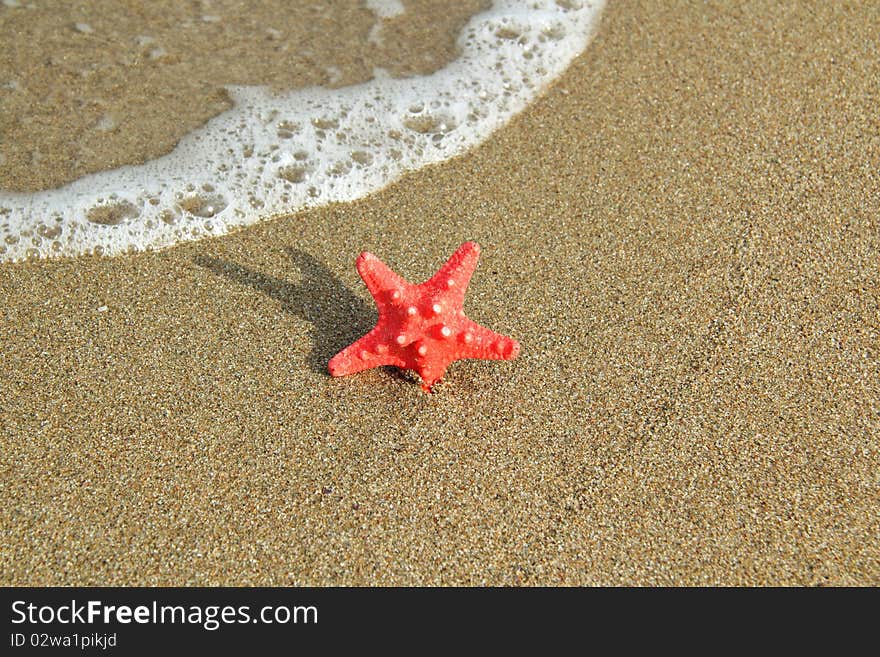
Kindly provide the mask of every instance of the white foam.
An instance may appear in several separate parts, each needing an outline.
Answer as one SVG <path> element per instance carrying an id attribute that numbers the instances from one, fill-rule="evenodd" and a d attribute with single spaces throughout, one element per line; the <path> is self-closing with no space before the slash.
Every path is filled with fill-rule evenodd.
<path id="1" fill-rule="evenodd" d="M 182 241 L 215 235 L 277 215 L 335 201 L 349 201 L 378 190 L 408 171 L 455 156 L 475 145 L 521 110 L 586 47 L 604 2 L 498 0 L 489 11 L 473 16 L 457 39 L 462 55 L 439 72 L 421 77 L 394 80 L 378 70 L 374 81 L 337 89 L 309 88 L 277 95 L 262 87 L 229 87 L 235 106 L 184 138 L 172 153 L 144 164 L 89 175 L 59 189 L 30 194 L 0 192 L 0 262 L 90 253 L 119 254 L 134 250 L 163 248 Z"/>
<path id="2" fill-rule="evenodd" d="M 405 8 L 401 0 L 366 0 L 366 6 L 380 18 L 392 18 L 400 15 L 405 12 Z"/>

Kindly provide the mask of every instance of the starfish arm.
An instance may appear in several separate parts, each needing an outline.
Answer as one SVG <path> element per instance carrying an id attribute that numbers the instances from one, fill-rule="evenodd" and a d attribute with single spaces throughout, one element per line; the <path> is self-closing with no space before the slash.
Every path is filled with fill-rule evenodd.
<path id="1" fill-rule="evenodd" d="M 443 291 L 445 298 L 453 305 L 461 306 L 464 301 L 465 294 L 470 280 L 476 268 L 481 250 L 479 245 L 474 242 L 466 242 L 460 246 L 432 278 L 424 284 Z"/>
<path id="2" fill-rule="evenodd" d="M 373 254 L 368 252 L 362 252 L 356 262 L 357 270 L 373 297 L 378 300 L 382 293 L 387 291 L 402 290 L 410 285 L 407 281 L 392 270 Z"/>
<path id="3" fill-rule="evenodd" d="M 328 363 L 328 370 L 332 376 L 344 376 L 380 366 L 391 365 L 401 367 L 405 366 L 405 361 L 393 352 L 378 353 L 376 349 L 379 344 L 378 327 L 335 355 Z"/>
<path id="4" fill-rule="evenodd" d="M 495 332 L 467 318 L 463 323 L 458 335 L 459 342 L 462 346 L 458 358 L 472 358 L 498 360 L 513 360 L 519 353 L 521 345 L 514 339 Z"/>

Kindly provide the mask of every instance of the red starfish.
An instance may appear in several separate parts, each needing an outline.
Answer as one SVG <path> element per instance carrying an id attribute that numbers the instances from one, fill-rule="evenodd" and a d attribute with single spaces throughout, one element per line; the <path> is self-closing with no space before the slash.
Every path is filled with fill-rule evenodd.
<path id="1" fill-rule="evenodd" d="M 442 378 L 449 364 L 458 359 L 470 358 L 504 360 L 514 359 L 520 351 L 516 340 L 496 333 L 467 318 L 462 308 L 467 287 L 478 262 L 480 247 L 475 242 L 467 242 L 458 249 L 431 279 L 418 285 L 413 285 L 394 272 L 371 253 L 365 252 L 358 257 L 356 266 L 375 301 L 379 314 L 378 322 L 370 332 L 338 353 L 329 361 L 328 368 L 332 376 L 343 376 L 379 366 L 392 365 L 416 371 L 423 380 L 422 388 L 429 393 L 434 384 Z"/>

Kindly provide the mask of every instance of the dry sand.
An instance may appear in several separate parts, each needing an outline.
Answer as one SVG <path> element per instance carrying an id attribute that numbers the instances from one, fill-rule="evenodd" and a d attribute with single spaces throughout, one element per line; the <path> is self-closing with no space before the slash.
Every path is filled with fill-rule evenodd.
<path id="1" fill-rule="evenodd" d="M 728 3 L 666 5 L 612 0 L 595 41 L 544 97 L 470 155 L 419 172 L 365 200 L 286 217 L 222 238 L 130 257 L 0 267 L 2 412 L 2 584 L 880 584 L 880 309 L 880 56 L 880 9 L 877 4 L 763 3 L 733 10 Z M 520 339 L 523 354 L 514 362 L 459 361 L 433 396 L 391 369 L 332 380 L 324 371 L 329 357 L 372 325 L 375 310 L 352 265 L 359 250 L 370 249 L 412 280 L 423 279 L 466 238 L 485 247 L 465 306 L 475 320 Z"/>

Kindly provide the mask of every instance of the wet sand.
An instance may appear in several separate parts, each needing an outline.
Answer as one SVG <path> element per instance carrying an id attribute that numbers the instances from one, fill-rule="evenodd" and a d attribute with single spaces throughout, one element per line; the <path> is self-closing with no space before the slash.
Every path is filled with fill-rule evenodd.
<path id="1" fill-rule="evenodd" d="M 367 199 L 277 219 L 224 237 L 128 257 L 0 266 L 4 321 L 0 324 L 2 584 L 465 584 L 588 585 L 593 584 L 880 585 L 880 157 L 878 8 L 794 5 L 774 7 L 611 1 L 594 42 L 545 96 L 471 154 L 415 173 Z M 456 362 L 433 395 L 425 395 L 411 377 L 386 368 L 335 380 L 325 373 L 328 358 L 372 326 L 376 313 L 352 262 L 366 248 L 413 281 L 425 279 L 462 242 L 473 238 L 484 247 L 465 305 L 471 318 L 521 341 L 516 362 Z"/>
<path id="2" fill-rule="evenodd" d="M 281 90 L 317 85 L 337 87 L 371 80 L 378 67 L 395 78 L 434 72 L 456 57 L 456 36 L 469 17 L 486 6 L 489 0 L 466 0 L 449 3 L 438 0 L 412 0 L 400 16 L 378 17 L 358 0 L 336 0 L 333 4 L 316 0 L 262 0 L 251 4 L 230 0 L 123 2 L 116 0 L 72 0 L 62 3 L 20 3 L 15 7 L 0 6 L 0 33 L 4 40 L 0 64 L 0 190 L 35 191 L 61 186 L 86 174 L 128 164 L 137 164 L 170 152 L 183 136 L 232 106 L 225 85 L 264 85 Z"/>

